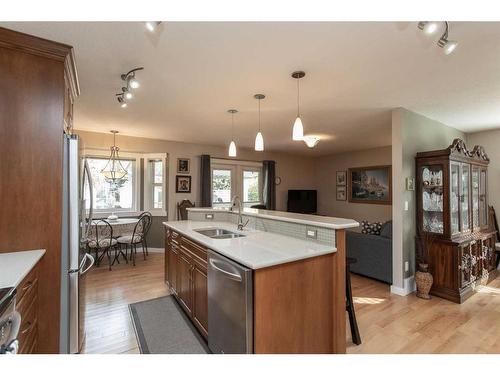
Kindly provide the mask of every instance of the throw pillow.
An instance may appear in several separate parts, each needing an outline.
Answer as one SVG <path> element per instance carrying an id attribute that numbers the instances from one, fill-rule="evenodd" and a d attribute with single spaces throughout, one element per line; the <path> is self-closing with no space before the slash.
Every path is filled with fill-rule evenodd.
<path id="1" fill-rule="evenodd" d="M 371 223 L 367 221 L 362 221 L 361 224 L 362 229 L 362 233 L 367 234 L 376 235 L 380 235 L 382 224 L 381 222 L 377 222 Z"/>

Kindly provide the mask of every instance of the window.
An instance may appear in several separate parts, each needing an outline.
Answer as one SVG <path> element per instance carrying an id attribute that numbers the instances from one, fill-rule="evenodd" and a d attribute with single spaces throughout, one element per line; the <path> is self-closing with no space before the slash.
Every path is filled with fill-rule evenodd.
<path id="1" fill-rule="evenodd" d="M 151 212 L 154 216 L 166 216 L 166 208 L 167 204 L 166 199 L 166 162 L 167 154 L 148 154 L 144 156 L 144 209 Z"/>
<path id="2" fill-rule="evenodd" d="M 212 168 L 212 203 L 214 207 L 230 207 L 232 199 L 236 195 L 240 197 L 245 207 L 249 207 L 262 202 L 262 168 L 260 163 L 219 160 L 215 159 Z"/>
<path id="3" fill-rule="evenodd" d="M 106 180 L 101 172 L 108 162 L 108 159 L 101 157 L 88 157 L 87 161 L 89 165 L 93 186 L 93 194 L 94 210 L 96 213 L 103 212 L 128 211 L 136 211 L 135 183 L 136 169 L 135 167 L 136 161 L 132 159 L 121 159 L 122 164 L 128 174 L 122 179 L 115 183 L 111 183 Z M 86 209 L 90 208 L 90 201 L 89 190 L 85 188 Z"/>

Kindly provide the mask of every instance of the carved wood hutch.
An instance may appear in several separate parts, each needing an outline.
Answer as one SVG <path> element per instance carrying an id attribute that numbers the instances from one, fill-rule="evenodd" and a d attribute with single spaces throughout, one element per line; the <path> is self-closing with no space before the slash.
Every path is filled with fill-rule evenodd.
<path id="1" fill-rule="evenodd" d="M 478 285 L 487 283 L 496 277 L 495 230 L 490 227 L 488 221 L 487 190 L 487 169 L 489 159 L 482 146 L 475 146 L 471 152 L 461 139 L 455 139 L 449 147 L 443 150 L 416 153 L 417 194 L 417 246 L 424 242 L 427 247 L 426 261 L 429 265 L 429 270 L 434 279 L 431 294 L 456 302 L 461 303 L 471 296 Z"/>

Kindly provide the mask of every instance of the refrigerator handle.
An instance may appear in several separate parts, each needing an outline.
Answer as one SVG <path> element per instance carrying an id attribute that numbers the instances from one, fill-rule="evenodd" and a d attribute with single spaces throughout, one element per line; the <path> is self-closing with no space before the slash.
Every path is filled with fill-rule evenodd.
<path id="1" fill-rule="evenodd" d="M 89 189 L 90 203 L 88 222 L 85 231 L 85 238 L 88 238 L 90 234 L 91 227 L 93 218 L 93 187 L 91 175 L 90 170 L 90 168 L 88 164 L 88 162 L 85 158 L 84 167 L 85 171 L 84 175 L 87 176 Z"/>

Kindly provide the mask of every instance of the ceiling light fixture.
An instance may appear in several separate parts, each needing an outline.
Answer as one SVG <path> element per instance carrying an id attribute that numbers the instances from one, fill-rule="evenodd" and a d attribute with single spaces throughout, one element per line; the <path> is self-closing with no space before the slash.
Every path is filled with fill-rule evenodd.
<path id="1" fill-rule="evenodd" d="M 234 139 L 234 114 L 238 112 L 236 109 L 231 109 L 227 111 L 227 112 L 231 114 L 232 129 L 231 132 L 232 133 L 231 137 L 231 141 L 229 147 L 228 153 L 229 157 L 235 157 L 237 156 L 237 152 L 236 145 Z"/>
<path id="2" fill-rule="evenodd" d="M 319 137 L 313 136 L 309 135 L 311 136 L 304 136 L 303 139 L 306 144 L 309 148 L 313 148 L 319 143 L 320 139 Z"/>
<path id="3" fill-rule="evenodd" d="M 259 127 L 258 128 L 258 132 L 255 139 L 255 151 L 264 151 L 264 140 L 261 131 L 261 113 L 260 104 L 261 100 L 265 98 L 265 95 L 261 94 L 256 94 L 255 93 L 254 98 L 258 100 L 258 123 Z"/>
<path id="4" fill-rule="evenodd" d="M 127 88 L 131 88 L 135 89 L 139 87 L 140 86 L 139 82 L 136 78 L 135 76 L 135 72 L 144 69 L 143 67 L 139 67 L 131 70 L 127 73 L 121 75 L 121 79 L 127 83 Z"/>
<path id="5" fill-rule="evenodd" d="M 121 109 L 122 108 L 126 108 L 128 105 L 124 97 L 124 93 L 118 93 L 120 94 L 116 94 L 117 98 L 117 100 L 120 104 Z"/>
<path id="6" fill-rule="evenodd" d="M 302 121 L 300 115 L 300 91 L 299 80 L 305 76 L 305 72 L 301 71 L 294 71 L 291 76 L 297 80 L 297 116 L 293 125 L 292 138 L 295 141 L 299 141 L 303 140 L 304 134 L 303 136 L 304 131 Z"/>
<path id="7" fill-rule="evenodd" d="M 422 21 L 418 23 L 418 27 L 419 29 L 424 31 L 425 34 L 430 35 L 434 34 L 437 31 L 439 24 L 438 22 L 430 21 Z"/>
<path id="8" fill-rule="evenodd" d="M 145 26 L 147 30 L 153 33 L 154 32 L 155 32 L 158 27 L 161 23 L 161 21 L 148 21 L 150 22 L 145 22 Z"/>
<path id="9" fill-rule="evenodd" d="M 439 47 L 443 48 L 445 54 L 448 55 L 452 53 L 456 48 L 459 42 L 448 40 L 449 25 L 447 21 L 445 21 L 445 30 L 443 34 L 440 38 L 437 43 Z"/>
<path id="10" fill-rule="evenodd" d="M 129 100 L 133 98 L 133 94 L 132 93 L 128 88 L 129 87 L 122 87 L 122 89 L 123 95 L 125 99 Z"/>
<path id="11" fill-rule="evenodd" d="M 124 178 L 127 174 L 126 170 L 121 163 L 119 156 L 119 147 L 116 146 L 116 134 L 119 132 L 115 130 L 110 130 L 113 135 L 113 146 L 110 148 L 111 150 L 110 156 L 108 161 L 104 168 L 100 171 L 104 176 L 105 180 L 110 183 L 115 183 Z"/>

